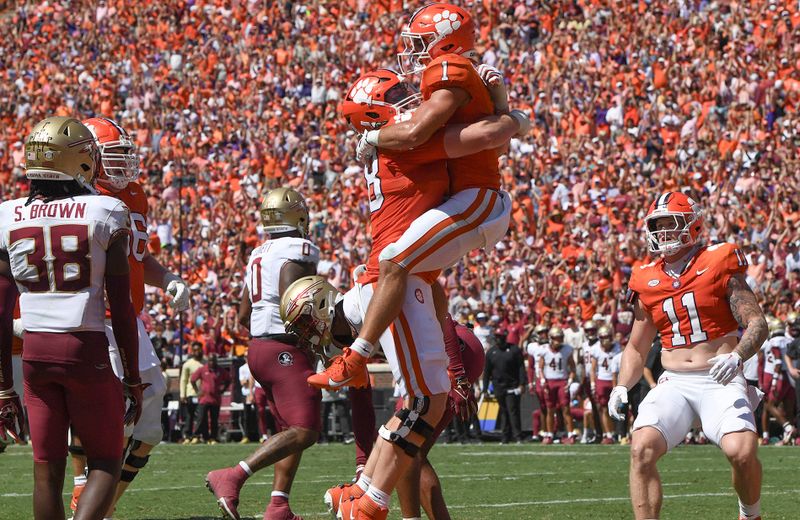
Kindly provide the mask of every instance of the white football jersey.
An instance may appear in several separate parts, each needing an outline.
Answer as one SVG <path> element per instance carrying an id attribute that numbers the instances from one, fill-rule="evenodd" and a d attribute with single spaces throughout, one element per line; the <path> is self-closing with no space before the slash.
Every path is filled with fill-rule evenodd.
<path id="1" fill-rule="evenodd" d="M 534 372 L 537 379 L 542 377 L 538 362 L 539 358 L 543 355 L 545 350 L 549 348 L 547 343 L 539 343 L 534 341 L 527 344 L 526 350 L 534 366 Z"/>
<path id="2" fill-rule="evenodd" d="M 591 351 L 591 357 L 596 360 L 597 368 L 596 378 L 599 380 L 608 381 L 612 381 L 613 371 L 613 359 L 620 351 L 619 345 L 614 344 L 610 351 L 604 351 L 598 343 Z"/>
<path id="3" fill-rule="evenodd" d="M 544 376 L 546 380 L 557 379 L 566 379 L 568 374 L 568 362 L 572 355 L 573 349 L 571 346 L 564 344 L 558 351 L 554 351 L 549 347 L 544 350 L 541 357 L 544 359 Z"/>
<path id="4" fill-rule="evenodd" d="M 320 257 L 319 248 L 305 238 L 283 237 L 267 241 L 253 250 L 248 261 L 245 278 L 252 305 L 251 318 L 251 335 L 256 336 L 285 333 L 284 325 L 280 317 L 280 291 L 279 286 L 280 272 L 285 263 L 291 261 L 318 264 Z"/>
<path id="5" fill-rule="evenodd" d="M 770 338 L 766 341 L 762 347 L 762 351 L 764 352 L 764 373 L 774 375 L 776 371 L 776 367 L 783 365 L 783 357 L 786 351 L 786 348 L 791 340 L 785 336 L 781 335 Z"/>
<path id="6" fill-rule="evenodd" d="M 103 331 L 105 314 L 104 285 L 107 248 L 116 234 L 129 232 L 129 210 L 123 202 L 115 198 L 99 195 L 82 195 L 46 202 L 35 200 L 26 207 L 27 197 L 0 203 L 0 250 L 8 251 L 12 272 L 20 292 L 20 306 L 22 323 L 25 330 L 45 332 Z"/>

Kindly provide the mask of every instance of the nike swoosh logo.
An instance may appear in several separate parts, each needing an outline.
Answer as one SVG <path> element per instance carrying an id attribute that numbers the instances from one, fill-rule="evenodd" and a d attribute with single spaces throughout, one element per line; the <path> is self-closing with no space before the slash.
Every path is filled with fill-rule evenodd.
<path id="1" fill-rule="evenodd" d="M 699 276 L 701 275 L 709 269 L 708 266 L 707 268 L 700 270 L 696 270 L 696 275 Z"/>
<path id="2" fill-rule="evenodd" d="M 346 385 L 349 381 L 353 379 L 353 377 L 351 377 L 339 382 L 337 382 L 330 378 L 328 380 L 328 385 L 333 388 L 335 388 Z"/>

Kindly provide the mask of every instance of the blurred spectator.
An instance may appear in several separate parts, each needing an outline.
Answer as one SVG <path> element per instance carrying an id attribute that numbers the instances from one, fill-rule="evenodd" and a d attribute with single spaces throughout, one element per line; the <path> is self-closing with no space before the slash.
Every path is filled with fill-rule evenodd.
<path id="1" fill-rule="evenodd" d="M 196 342 L 191 345 L 191 357 L 184 362 L 181 371 L 179 386 L 179 390 L 180 406 L 182 411 L 183 423 L 183 434 L 184 442 L 188 442 L 192 439 L 195 428 L 195 419 L 198 403 L 198 393 L 196 388 L 192 381 L 195 372 L 203 366 L 203 352 L 201 343 Z"/>
<path id="2" fill-rule="evenodd" d="M 230 371 L 219 366 L 217 354 L 211 354 L 208 359 L 208 363 L 195 370 L 191 377 L 191 383 L 198 395 L 198 404 L 196 414 L 196 420 L 197 424 L 193 436 L 193 442 L 201 438 L 211 444 L 218 443 L 219 414 L 221 406 L 223 392 L 227 389 L 230 383 Z"/>

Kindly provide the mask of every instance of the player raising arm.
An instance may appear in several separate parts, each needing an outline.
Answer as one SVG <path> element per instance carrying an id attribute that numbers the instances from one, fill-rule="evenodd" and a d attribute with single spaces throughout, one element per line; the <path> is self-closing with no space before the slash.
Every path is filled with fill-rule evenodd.
<path id="1" fill-rule="evenodd" d="M 703 229 L 702 213 L 696 202 L 679 192 L 668 192 L 661 195 L 651 204 L 645 220 L 649 250 L 662 258 L 634 269 L 629 282 L 629 298 L 634 307 L 635 320 L 628 345 L 623 351 L 618 382 L 609 399 L 609 413 L 617 420 L 624 419 L 619 407 L 627 401 L 627 390 L 638 382 L 655 335 L 660 332 L 663 346 L 662 361 L 665 371 L 640 405 L 638 417 L 634 423 L 631 450 L 630 488 L 634 512 L 637 519 L 659 517 L 662 500 L 661 484 L 656 464 L 660 457 L 680 442 L 698 417 L 706 437 L 721 448 L 732 466 L 733 484 L 738 495 L 741 519 L 760 518 L 761 465 L 757 457 L 757 435 L 753 412 L 758 399 L 742 375 L 742 363 L 757 353 L 767 336 L 767 323 L 754 295 L 743 278 L 748 262 L 741 250 L 729 243 L 705 245 L 700 236 Z M 744 329 L 740 339 L 736 333 L 739 327 Z"/>

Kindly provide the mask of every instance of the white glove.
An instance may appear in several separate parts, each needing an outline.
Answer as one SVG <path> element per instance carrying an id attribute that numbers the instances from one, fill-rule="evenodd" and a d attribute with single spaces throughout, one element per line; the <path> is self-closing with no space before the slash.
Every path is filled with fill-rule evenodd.
<path id="1" fill-rule="evenodd" d="M 628 389 L 622 385 L 618 385 L 613 388 L 609 398 L 608 407 L 608 411 L 610 416 L 617 421 L 621 421 L 625 419 L 625 416 L 620 409 L 624 404 L 628 404 Z"/>
<path id="2" fill-rule="evenodd" d="M 478 66 L 477 71 L 483 82 L 488 86 L 495 86 L 503 81 L 503 76 L 500 70 L 494 67 L 490 66 L 486 64 L 482 64 Z"/>
<path id="3" fill-rule="evenodd" d="M 356 159 L 358 162 L 363 164 L 369 162 L 375 154 L 376 147 L 378 140 L 378 136 L 379 130 L 370 130 L 362 134 L 356 148 Z"/>
<path id="4" fill-rule="evenodd" d="M 477 70 L 487 89 L 494 104 L 496 113 L 504 113 L 508 112 L 508 94 L 502 74 L 498 69 L 482 64 Z"/>
<path id="5" fill-rule="evenodd" d="M 189 308 L 189 304 L 191 292 L 187 284 L 179 277 L 169 272 L 164 278 L 169 280 L 165 291 L 172 296 L 170 304 L 176 312 L 180 312 Z"/>
<path id="6" fill-rule="evenodd" d="M 14 318 L 13 321 L 13 335 L 18 338 L 22 339 L 24 337 L 25 331 L 23 327 L 21 318 Z"/>
<path id="7" fill-rule="evenodd" d="M 732 381 L 742 366 L 743 361 L 740 355 L 735 351 L 730 353 L 716 356 L 708 360 L 708 365 L 713 365 L 709 372 L 713 380 L 719 384 L 726 385 Z"/>
<path id="8" fill-rule="evenodd" d="M 510 111 L 509 115 L 516 120 L 519 124 L 519 129 L 515 136 L 522 137 L 528 134 L 532 128 L 532 124 L 530 120 L 528 115 L 524 112 L 520 110 L 515 109 Z"/>

